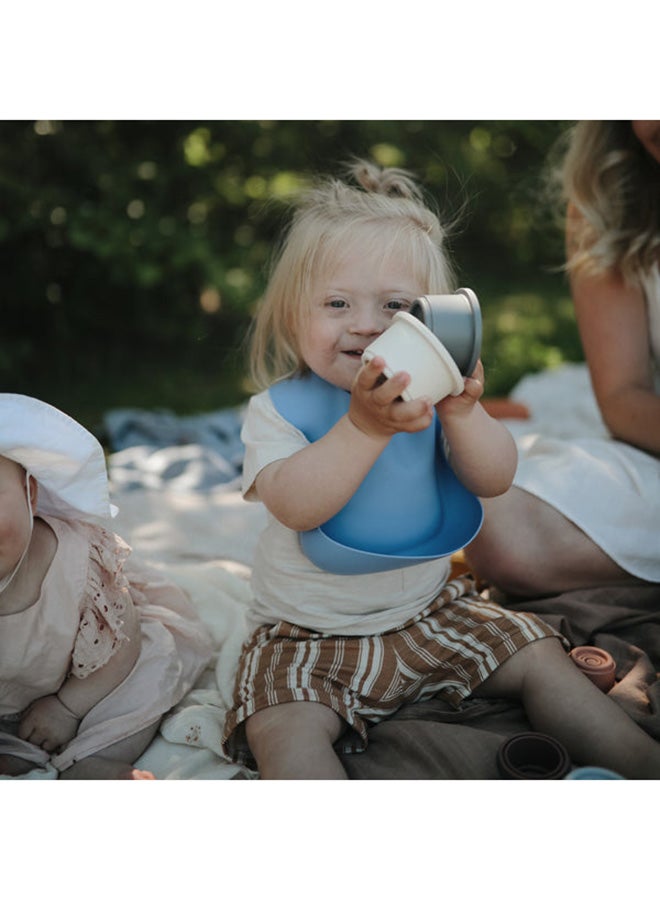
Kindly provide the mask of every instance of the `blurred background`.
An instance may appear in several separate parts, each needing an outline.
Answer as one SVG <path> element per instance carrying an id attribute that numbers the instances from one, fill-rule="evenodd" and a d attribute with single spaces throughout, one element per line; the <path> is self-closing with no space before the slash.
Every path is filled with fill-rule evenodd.
<path id="1" fill-rule="evenodd" d="M 102 438 L 102 417 L 107 410 L 128 407 L 191 414 L 239 404 L 247 398 L 244 335 L 262 290 L 273 245 L 286 218 L 288 198 L 316 173 L 337 172 L 352 155 L 369 156 L 380 164 L 402 166 L 416 173 L 447 218 L 457 221 L 449 242 L 460 284 L 476 290 L 484 319 L 483 353 L 488 396 L 505 395 L 524 374 L 582 357 L 566 279 L 561 271 L 563 240 L 556 215 L 544 192 L 547 158 L 570 123 L 553 121 L 7 121 L 0 123 L 0 390 L 31 394 L 62 408 Z"/>

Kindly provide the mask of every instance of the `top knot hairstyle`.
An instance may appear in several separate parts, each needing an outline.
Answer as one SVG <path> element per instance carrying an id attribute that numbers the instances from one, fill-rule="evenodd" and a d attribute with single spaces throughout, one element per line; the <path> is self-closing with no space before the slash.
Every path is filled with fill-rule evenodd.
<path id="1" fill-rule="evenodd" d="M 367 161 L 358 159 L 346 167 L 347 175 L 366 191 L 423 202 L 422 192 L 408 171 L 394 167 L 383 169 Z"/>
<path id="2" fill-rule="evenodd" d="M 264 389 L 276 380 L 307 371 L 299 350 L 297 335 L 312 296 L 314 284 L 359 242 L 366 252 L 379 252 L 384 260 L 395 250 L 402 253 L 424 287 L 424 293 L 449 293 L 455 288 L 454 277 L 445 247 L 446 230 L 410 172 L 394 167 L 382 168 L 367 160 L 355 159 L 345 166 L 345 178 L 328 177 L 318 180 L 298 198 L 289 224 L 274 258 L 268 285 L 252 327 L 250 357 L 250 372 L 256 388 Z"/>

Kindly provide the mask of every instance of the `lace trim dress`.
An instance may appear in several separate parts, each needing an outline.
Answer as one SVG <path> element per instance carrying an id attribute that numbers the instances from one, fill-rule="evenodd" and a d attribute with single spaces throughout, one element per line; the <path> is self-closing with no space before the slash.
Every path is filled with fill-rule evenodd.
<path id="1" fill-rule="evenodd" d="M 175 585 L 165 580 L 157 570 L 150 569 L 132 558 L 130 549 L 120 537 L 96 525 L 43 516 L 58 540 L 55 556 L 45 577 L 37 603 L 22 611 L 0 617 L 0 751 L 34 761 L 39 754 L 61 771 L 82 758 L 98 752 L 156 722 L 188 692 L 211 659 L 211 641 L 189 598 Z M 77 735 L 58 754 L 49 755 L 16 737 L 17 721 L 32 701 L 57 691 L 67 677 L 85 678 L 104 665 L 124 642 L 123 616 L 130 599 L 139 613 L 142 652 L 126 679 L 91 709 L 81 721 Z"/>

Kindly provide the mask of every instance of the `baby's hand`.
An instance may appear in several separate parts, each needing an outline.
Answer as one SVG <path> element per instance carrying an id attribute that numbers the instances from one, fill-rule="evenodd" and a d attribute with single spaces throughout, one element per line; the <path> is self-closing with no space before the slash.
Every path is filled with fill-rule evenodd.
<path id="1" fill-rule="evenodd" d="M 18 731 L 19 737 L 32 743 L 48 752 L 52 752 L 68 744 L 78 731 L 79 719 L 65 707 L 56 695 L 52 694 L 35 701 L 27 710 L 21 720 Z"/>
<path id="2" fill-rule="evenodd" d="M 348 415 L 353 424 L 367 435 L 374 437 L 389 437 L 398 432 L 414 432 L 423 430 L 431 424 L 433 412 L 430 400 L 425 398 L 404 402 L 400 396 L 410 382 L 410 376 L 404 372 L 395 373 L 390 379 L 384 377 L 385 361 L 377 355 L 359 370 L 351 388 L 351 401 Z"/>
<path id="3" fill-rule="evenodd" d="M 459 396 L 447 396 L 437 403 L 435 408 L 441 420 L 451 417 L 465 415 L 470 412 L 482 396 L 484 389 L 484 370 L 481 360 L 478 361 L 470 377 L 464 378 L 464 390 Z"/>

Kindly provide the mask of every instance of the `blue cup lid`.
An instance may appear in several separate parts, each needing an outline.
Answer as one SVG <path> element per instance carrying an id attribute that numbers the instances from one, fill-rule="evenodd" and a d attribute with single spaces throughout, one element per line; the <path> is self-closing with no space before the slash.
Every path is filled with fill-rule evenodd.
<path id="1" fill-rule="evenodd" d="M 580 767 L 573 770 L 566 776 L 565 780 L 625 780 L 624 777 L 613 771 L 605 768 L 593 766 Z"/>

